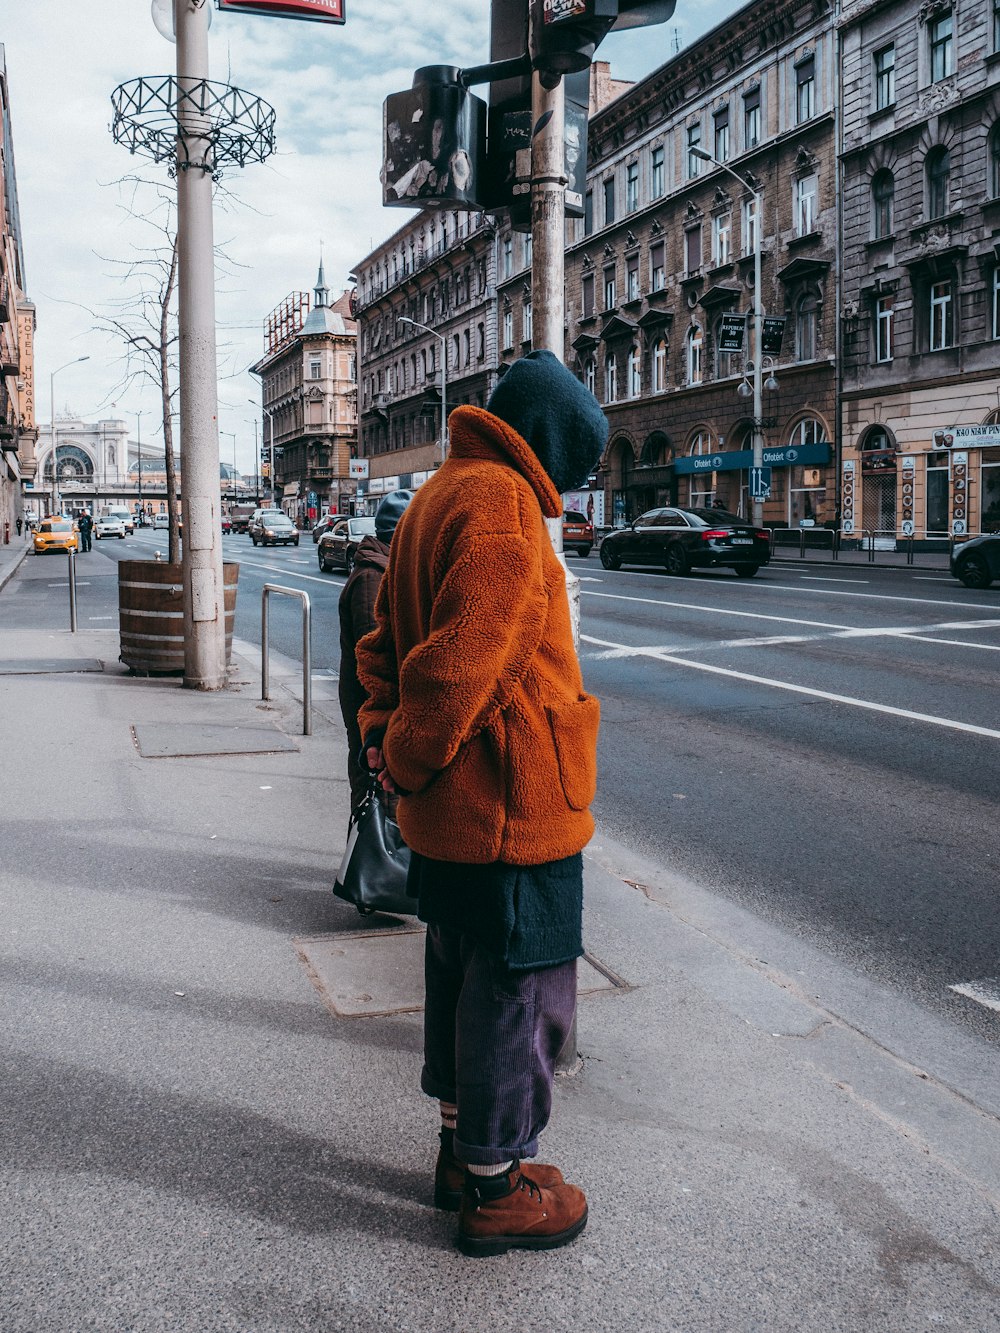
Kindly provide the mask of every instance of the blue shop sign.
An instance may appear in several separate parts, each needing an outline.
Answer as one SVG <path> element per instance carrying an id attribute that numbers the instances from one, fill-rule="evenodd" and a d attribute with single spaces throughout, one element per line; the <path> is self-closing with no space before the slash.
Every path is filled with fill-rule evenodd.
<path id="1" fill-rule="evenodd" d="M 753 466 L 753 450 L 726 451 L 677 459 L 674 463 L 675 474 L 686 474 L 733 470 L 747 470 Z M 792 445 L 763 449 L 762 462 L 765 466 L 779 467 L 784 466 L 826 465 L 831 461 L 831 445 L 827 443 L 797 446 Z"/>

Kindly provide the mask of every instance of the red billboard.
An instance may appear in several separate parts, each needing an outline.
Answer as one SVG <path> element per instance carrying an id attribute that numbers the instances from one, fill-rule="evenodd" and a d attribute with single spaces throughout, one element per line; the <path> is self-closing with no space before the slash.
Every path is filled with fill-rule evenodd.
<path id="1" fill-rule="evenodd" d="M 345 23 L 344 0 L 215 0 L 220 10 L 341 24 Z"/>

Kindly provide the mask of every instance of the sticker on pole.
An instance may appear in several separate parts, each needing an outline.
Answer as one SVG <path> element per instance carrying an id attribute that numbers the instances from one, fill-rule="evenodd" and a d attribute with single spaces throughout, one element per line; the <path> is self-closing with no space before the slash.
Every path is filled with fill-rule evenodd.
<path id="1" fill-rule="evenodd" d="M 345 24 L 344 0 L 216 0 L 217 7 L 224 11 L 254 14 L 338 24 Z"/>

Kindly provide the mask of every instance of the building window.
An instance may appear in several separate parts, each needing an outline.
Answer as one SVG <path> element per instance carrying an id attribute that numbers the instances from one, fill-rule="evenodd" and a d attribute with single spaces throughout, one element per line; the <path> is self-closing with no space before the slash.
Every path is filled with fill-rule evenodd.
<path id="1" fill-rule="evenodd" d="M 815 113 L 815 57 L 811 55 L 796 65 L 796 123 L 802 123 L 812 118 Z"/>
<path id="2" fill-rule="evenodd" d="M 687 179 L 694 179 L 700 174 L 701 160 L 692 150 L 701 146 L 701 125 L 698 123 L 687 127 L 686 137 L 687 141 Z"/>
<path id="3" fill-rule="evenodd" d="M 894 43 L 875 52 L 873 56 L 874 80 L 874 106 L 876 110 L 884 110 L 895 103 L 894 75 L 895 55 Z"/>
<path id="4" fill-rule="evenodd" d="M 992 326 L 991 335 L 993 339 L 1000 339 L 1000 266 L 994 266 L 992 273 Z"/>
<path id="5" fill-rule="evenodd" d="M 932 282 L 929 289 L 929 350 L 934 351 L 954 346 L 953 292 L 951 279 Z"/>
<path id="6" fill-rule="evenodd" d="M 926 454 L 926 484 L 925 525 L 926 535 L 948 535 L 948 507 L 949 455 L 947 451 L 936 451 Z"/>
<path id="7" fill-rule="evenodd" d="M 703 379 L 703 349 L 704 345 L 702 329 L 697 325 L 693 325 L 689 331 L 686 344 L 687 358 L 687 384 L 692 385 L 702 384 Z"/>
<path id="8" fill-rule="evenodd" d="M 614 177 L 604 180 L 604 222 L 606 226 L 612 224 L 615 220 L 615 186 Z"/>
<path id="9" fill-rule="evenodd" d="M 989 189 L 990 197 L 994 199 L 1000 198 L 1000 121 L 992 127 L 988 142 L 988 154 L 989 162 L 988 169 Z"/>
<path id="10" fill-rule="evenodd" d="M 746 256 L 754 253 L 757 242 L 757 199 L 755 195 L 744 201 L 742 207 L 742 224 L 741 228 L 742 240 L 742 253 Z"/>
<path id="11" fill-rule="evenodd" d="M 582 296 L 582 318 L 590 318 L 595 314 L 594 294 L 595 283 L 593 274 L 587 274 L 583 276 L 581 288 Z"/>
<path id="12" fill-rule="evenodd" d="M 583 382 L 585 386 L 591 393 L 595 393 L 596 373 L 596 359 L 592 356 L 586 360 L 584 367 Z"/>
<path id="13" fill-rule="evenodd" d="M 477 326 L 477 360 L 481 361 L 485 360 L 486 353 L 485 334 L 485 324 L 480 322 Z"/>
<path id="14" fill-rule="evenodd" d="M 931 220 L 943 217 L 949 212 L 949 195 L 950 155 L 948 149 L 942 146 L 937 146 L 928 153 L 925 166 L 926 178 L 927 219 Z"/>
<path id="15" fill-rule="evenodd" d="M 796 447 L 804 447 L 817 444 L 827 443 L 827 436 L 822 422 L 815 418 L 806 418 L 798 423 L 791 431 L 788 442 L 789 446 Z"/>
<path id="16" fill-rule="evenodd" d="M 610 353 L 605 357 L 604 368 L 605 398 L 605 403 L 614 403 L 617 398 L 617 384 L 616 361 L 614 355 Z"/>
<path id="17" fill-rule="evenodd" d="M 796 308 L 795 327 L 795 346 L 796 360 L 801 362 L 814 360 L 816 356 L 817 332 L 817 301 L 814 295 L 806 295 L 801 298 Z"/>
<path id="18" fill-rule="evenodd" d="M 587 236 L 593 233 L 593 190 L 587 190 L 585 194 L 584 203 L 584 235 Z"/>
<path id="19" fill-rule="evenodd" d="M 506 310 L 503 314 L 502 330 L 503 338 L 503 347 L 506 351 L 513 347 L 513 314 L 511 310 Z"/>
<path id="20" fill-rule="evenodd" d="M 795 214 L 797 235 L 806 236 L 816 228 L 818 209 L 818 178 L 814 175 L 798 179 L 795 188 Z"/>
<path id="21" fill-rule="evenodd" d="M 874 240 L 885 239 L 893 235 L 894 227 L 894 178 L 890 171 L 884 169 L 877 172 L 873 178 L 871 187 L 872 203 L 872 234 Z"/>
<path id="22" fill-rule="evenodd" d="M 713 220 L 712 245 L 713 249 L 713 261 L 716 266 L 721 266 L 729 264 L 732 258 L 731 247 L 732 216 L 729 212 L 716 216 Z"/>
<path id="23" fill-rule="evenodd" d="M 627 362 L 627 392 L 629 398 L 639 398 L 642 392 L 641 377 L 641 360 L 639 348 L 633 345 L 629 352 Z"/>
<path id="24" fill-rule="evenodd" d="M 471 335 L 468 329 L 463 332 L 463 363 L 466 368 L 471 364 Z"/>
<path id="25" fill-rule="evenodd" d="M 532 263 L 532 237 L 531 233 L 525 233 L 523 250 L 524 260 L 524 267 L 529 268 Z"/>
<path id="26" fill-rule="evenodd" d="M 315 359 L 311 359 L 309 365 L 309 375 L 310 379 L 317 380 L 321 377 L 321 360 L 317 358 Z"/>
<path id="27" fill-rule="evenodd" d="M 604 270 L 604 309 L 607 311 L 615 309 L 617 304 L 616 293 L 616 276 L 614 267 L 609 267 Z"/>
<path id="28" fill-rule="evenodd" d="M 662 291 L 665 286 L 665 242 L 659 241 L 650 246 L 650 291 Z"/>
<path id="29" fill-rule="evenodd" d="M 761 108 L 760 87 L 747 91 L 743 98 L 744 118 L 744 148 L 749 149 L 757 145 L 761 138 Z"/>
<path id="30" fill-rule="evenodd" d="M 892 361 L 894 354 L 894 298 L 891 294 L 877 298 L 875 305 L 875 343 L 876 361 L 881 363 Z"/>
<path id="31" fill-rule="evenodd" d="M 701 226 L 696 226 L 688 230 L 685 234 L 685 246 L 686 274 L 691 275 L 700 271 L 702 260 Z"/>
<path id="32" fill-rule="evenodd" d="M 994 53 L 1000 53 L 1000 0 L 993 0 L 993 23 L 992 48 Z"/>
<path id="33" fill-rule="evenodd" d="M 661 393 L 665 391 L 667 386 L 667 345 L 665 340 L 661 338 L 654 345 L 652 355 L 652 389 L 654 393 Z"/>
<path id="34" fill-rule="evenodd" d="M 730 151 L 729 109 L 728 105 L 715 113 L 713 118 L 714 136 L 714 156 L 718 162 L 725 162 L 729 159 Z"/>
<path id="35" fill-rule="evenodd" d="M 533 335 L 532 302 L 529 300 L 524 302 L 522 310 L 522 340 L 525 342 L 531 342 Z"/>
<path id="36" fill-rule="evenodd" d="M 639 283 L 639 259 L 637 254 L 627 258 L 627 301 L 638 300 L 640 296 Z"/>
<path id="37" fill-rule="evenodd" d="M 657 146 L 651 149 L 651 197 L 655 199 L 663 196 L 665 188 L 664 155 L 664 146 Z M 1000 0 L 996 1 L 1000 4 Z"/>
<path id="38" fill-rule="evenodd" d="M 508 236 L 503 240 L 502 257 L 502 274 L 503 278 L 511 278 L 513 271 L 513 241 L 512 237 Z"/>
<path id="39" fill-rule="evenodd" d="M 639 171 L 637 162 L 631 162 L 626 169 L 626 211 L 631 212 L 637 210 L 639 203 Z"/>
<path id="40" fill-rule="evenodd" d="M 937 82 L 954 74 L 953 16 L 950 12 L 939 16 L 929 21 L 928 28 L 931 82 Z"/>

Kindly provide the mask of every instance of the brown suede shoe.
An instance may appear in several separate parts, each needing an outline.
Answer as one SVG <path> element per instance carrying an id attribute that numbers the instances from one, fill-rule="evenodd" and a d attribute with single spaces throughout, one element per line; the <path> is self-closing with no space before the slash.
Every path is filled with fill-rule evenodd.
<path id="1" fill-rule="evenodd" d="M 443 1133 L 435 1169 L 434 1186 L 434 1206 L 444 1211 L 459 1212 L 465 1180 L 465 1165 L 456 1157 L 450 1145 L 453 1135 L 446 1140 Z M 548 1187 L 563 1183 L 563 1176 L 560 1170 L 552 1165 L 532 1161 L 528 1165 L 528 1173 L 539 1186 Z"/>
<path id="2" fill-rule="evenodd" d="M 500 1177 L 477 1177 L 467 1174 L 461 1203 L 457 1244 L 461 1252 L 472 1257 L 499 1256 L 514 1248 L 544 1250 L 557 1248 L 571 1242 L 585 1227 L 588 1214 L 586 1198 L 580 1189 L 566 1182 L 543 1188 L 532 1178 L 530 1165 L 523 1170 L 518 1162 Z"/>

